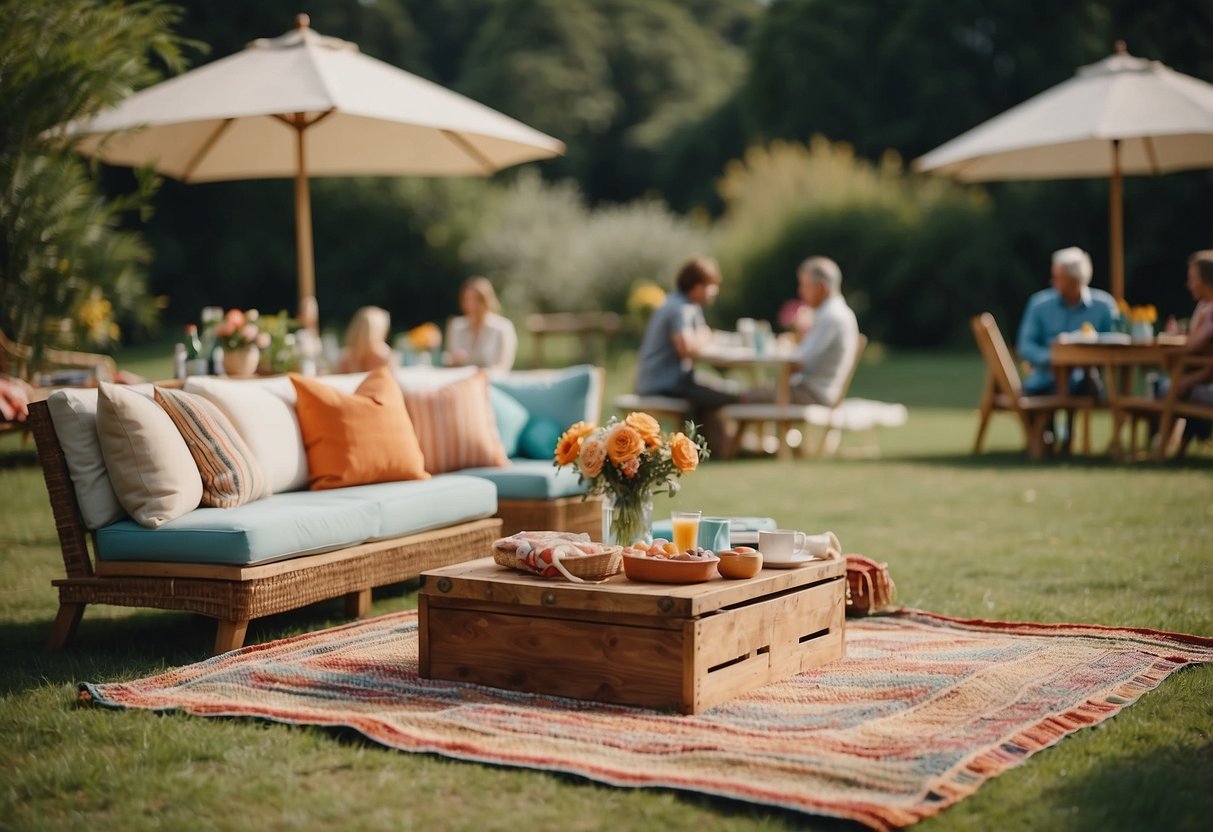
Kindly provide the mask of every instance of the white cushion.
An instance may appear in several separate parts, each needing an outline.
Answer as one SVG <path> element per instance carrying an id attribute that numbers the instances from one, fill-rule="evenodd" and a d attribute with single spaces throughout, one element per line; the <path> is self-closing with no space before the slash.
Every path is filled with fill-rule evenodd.
<path id="1" fill-rule="evenodd" d="M 102 383 L 99 390 L 96 421 L 101 449 L 113 488 L 118 500 L 135 521 L 146 527 L 156 528 L 197 508 L 202 496 L 202 481 L 197 467 L 184 440 L 171 419 L 152 399 L 119 385 Z"/>
<path id="2" fill-rule="evenodd" d="M 98 391 L 94 388 L 59 390 L 51 394 L 46 401 L 73 485 L 82 519 L 87 528 L 95 530 L 125 517 L 126 513 L 113 489 L 102 453 L 97 427 Z M 134 385 L 128 388 L 150 398 L 152 394 L 152 385 Z"/>
<path id="3" fill-rule="evenodd" d="M 200 394 L 218 406 L 248 445 L 266 477 L 269 488 L 274 494 L 306 489 L 309 481 L 306 452 L 295 409 L 296 398 L 295 389 L 287 376 L 237 380 L 202 376 L 187 378 L 184 388 L 187 392 Z M 366 377 L 366 372 L 320 376 L 317 380 L 351 395 Z"/>
<path id="4" fill-rule="evenodd" d="M 306 489 L 308 481 L 307 457 L 294 405 L 295 401 L 294 388 L 286 376 L 266 379 L 238 380 L 196 376 L 187 379 L 184 389 L 188 392 L 200 394 L 218 406 L 248 445 L 261 468 L 273 494 Z"/>

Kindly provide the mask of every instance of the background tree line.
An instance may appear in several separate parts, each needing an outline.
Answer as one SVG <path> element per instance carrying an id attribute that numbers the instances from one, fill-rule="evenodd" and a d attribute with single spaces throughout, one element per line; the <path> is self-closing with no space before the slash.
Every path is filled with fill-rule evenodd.
<path id="1" fill-rule="evenodd" d="M 481 180 L 313 179 L 318 292 L 325 324 L 340 327 L 356 307 L 372 302 L 391 309 L 396 329 L 454 313 L 458 281 L 476 270 L 499 282 L 513 310 L 621 306 L 633 284 L 647 279 L 668 285 L 671 263 L 695 250 L 714 250 L 726 266 L 726 292 L 717 314 L 722 323 L 740 314 L 770 316 L 793 291 L 794 264 L 811 252 L 839 259 L 866 332 L 896 345 L 926 345 L 965 341 L 967 315 L 988 308 L 1009 328 L 1016 323 L 1028 293 L 1045 284 L 1049 251 L 1073 243 L 1092 251 L 1098 286 L 1107 284 L 1107 183 L 1102 180 L 1001 184 L 972 189 L 906 172 L 909 160 L 1108 55 L 1115 38 L 1126 38 L 1131 52 L 1213 82 L 1213 0 L 1030 2 L 1019 0 L 873 0 L 852 4 L 815 0 L 315 0 L 308 10 L 316 31 L 356 41 L 364 52 L 469 95 L 567 142 L 567 156 Z M 262 181 L 185 186 L 166 180 L 150 203 L 156 216 L 144 224 L 127 215 L 121 230 L 141 229 L 151 254 L 146 294 L 169 297 L 163 318 L 174 325 L 194 318 L 202 305 L 290 307 L 295 282 L 290 182 Z M 1206 171 L 1126 180 L 1127 295 L 1185 315 L 1191 303 L 1182 287 L 1183 258 L 1192 250 L 1213 245 L 1213 175 Z M 274 0 L 226 4 L 189 0 L 158 20 L 160 38 L 176 38 L 194 65 L 238 50 L 255 37 L 277 35 L 291 26 L 298 3 Z M 166 66 L 148 33 L 138 38 L 89 40 L 72 48 L 128 54 L 153 71 Z M 4 28 L 3 59 L 37 78 L 47 51 L 9 48 L 14 31 L 51 25 L 34 15 Z M 105 192 L 131 198 L 134 178 L 130 171 L 104 170 Z M 83 7 L 116 8 L 106 0 L 69 0 Z M 11 106 L 39 109 L 42 103 L 28 96 Z M 131 317 L 136 306 L 117 302 L 116 315 Z M 162 9 L 158 1 L 126 5 L 126 9 Z M 5 260 L 5 287 L 17 279 Z M 13 23 L 15 2 L 1 12 Z"/>

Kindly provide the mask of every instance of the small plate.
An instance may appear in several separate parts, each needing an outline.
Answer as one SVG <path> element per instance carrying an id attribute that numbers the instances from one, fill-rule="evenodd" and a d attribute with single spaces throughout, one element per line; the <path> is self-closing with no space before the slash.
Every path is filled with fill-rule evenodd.
<path id="1" fill-rule="evenodd" d="M 764 555 L 763 564 L 763 568 L 789 569 L 824 560 L 815 556 L 807 554 L 799 554 L 788 560 L 772 560 Z"/>

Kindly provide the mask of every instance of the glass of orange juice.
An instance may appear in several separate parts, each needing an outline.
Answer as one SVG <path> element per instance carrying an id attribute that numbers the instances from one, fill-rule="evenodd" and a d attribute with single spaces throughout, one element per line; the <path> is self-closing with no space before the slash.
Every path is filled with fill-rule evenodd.
<path id="1" fill-rule="evenodd" d="M 698 539 L 699 526 L 701 515 L 701 511 L 677 511 L 672 513 L 673 540 L 676 550 L 680 553 L 696 547 Z"/>

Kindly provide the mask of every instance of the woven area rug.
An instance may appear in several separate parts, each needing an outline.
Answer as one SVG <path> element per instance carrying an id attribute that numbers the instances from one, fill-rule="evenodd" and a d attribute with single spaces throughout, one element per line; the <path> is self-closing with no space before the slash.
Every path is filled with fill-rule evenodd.
<path id="1" fill-rule="evenodd" d="M 688 716 L 511 692 L 417 677 L 417 613 L 404 612 L 244 649 L 129 684 L 81 685 L 81 699 L 112 707 L 175 710 L 206 716 L 248 716 L 297 724 L 349 727 L 391 748 L 496 764 L 571 773 L 616 786 L 689 790 L 803 812 L 854 819 L 878 829 L 906 826 L 973 793 L 982 783 L 1070 733 L 1112 716 L 1185 663 L 1213 661 L 1213 639 L 1151 631 L 1087 626 L 1019 624 L 955 620 L 915 610 L 847 622 L 847 658 L 752 693 L 700 715 Z"/>

